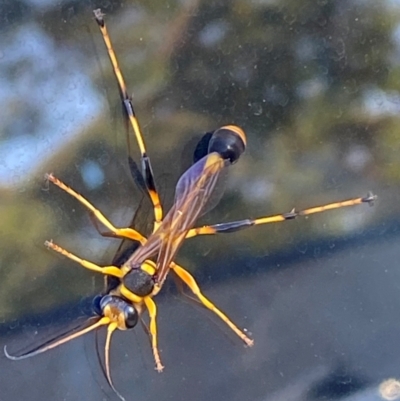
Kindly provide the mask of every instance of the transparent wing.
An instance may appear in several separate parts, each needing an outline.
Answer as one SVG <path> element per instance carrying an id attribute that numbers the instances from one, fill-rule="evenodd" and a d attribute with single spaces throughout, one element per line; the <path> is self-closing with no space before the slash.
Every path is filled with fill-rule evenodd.
<path id="1" fill-rule="evenodd" d="M 216 184 L 219 175 L 225 165 L 224 160 L 216 153 L 211 153 L 197 162 L 182 175 L 176 187 L 175 200 L 173 206 L 167 214 L 158 230 L 150 236 L 146 244 L 138 249 L 129 260 L 129 265 L 134 266 L 140 264 L 145 260 L 158 254 L 157 263 L 157 279 L 159 283 L 163 282 L 168 271 L 169 264 L 175 256 L 187 233 L 192 227 L 211 195 Z"/>
<path id="2" fill-rule="evenodd" d="M 194 136 L 188 143 L 185 148 L 187 149 L 182 159 L 182 166 L 186 166 L 180 170 L 182 171 L 187 170 L 190 166 L 198 161 L 208 154 L 209 143 L 215 131 L 211 131 L 201 135 Z M 225 192 L 228 175 L 228 170 L 224 168 L 219 175 L 219 178 L 211 195 L 198 217 L 199 217 L 207 213 L 217 206 Z M 190 154 L 192 158 L 188 160 Z M 192 151 L 193 147 L 195 151 Z"/>
<path id="3" fill-rule="evenodd" d="M 192 228 L 195 222 L 207 204 L 212 194 L 217 182 L 219 176 L 225 165 L 224 161 L 218 155 L 218 159 L 212 162 L 212 164 L 206 163 L 206 167 L 201 174 L 199 170 L 193 169 L 194 173 L 182 176 L 177 186 L 176 201 L 170 212 L 170 222 L 171 228 L 166 236 L 166 240 L 163 241 L 157 259 L 157 281 L 162 285 L 168 272 L 170 263 L 174 258 L 177 252 L 184 240 L 188 231 Z M 201 160 L 208 160 L 208 155 Z M 192 167 L 197 167 L 198 162 Z M 211 154 L 212 158 L 215 157 Z"/>

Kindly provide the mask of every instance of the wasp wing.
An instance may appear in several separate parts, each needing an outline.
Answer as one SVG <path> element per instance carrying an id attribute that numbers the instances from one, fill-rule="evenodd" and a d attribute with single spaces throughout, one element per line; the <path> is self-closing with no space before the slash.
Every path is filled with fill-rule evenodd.
<path id="1" fill-rule="evenodd" d="M 218 180 L 218 178 L 225 165 L 224 161 L 218 154 L 209 154 L 198 162 L 182 176 L 177 185 L 176 200 L 169 214 L 171 216 L 169 221 L 171 228 L 168 232 L 163 234 L 167 239 L 163 241 L 159 251 L 156 265 L 157 269 L 157 280 L 160 286 L 163 283 L 168 272 L 170 263 L 173 260 L 188 232 L 193 226 L 207 204 L 212 194 Z"/>
<path id="2" fill-rule="evenodd" d="M 145 260 L 153 257 L 158 253 L 157 262 L 157 282 L 162 285 L 168 271 L 170 263 L 175 256 L 187 233 L 192 227 L 211 195 L 216 184 L 219 175 L 225 166 L 225 161 L 216 153 L 212 153 L 205 156 L 186 171 L 180 178 L 176 187 L 175 200 L 172 207 L 165 217 L 157 231 L 149 237 L 147 242 L 134 253 L 127 263 L 133 268 L 139 265 Z"/>
<path id="3" fill-rule="evenodd" d="M 211 131 L 204 134 L 195 136 L 186 146 L 187 150 L 185 154 L 190 155 L 189 149 L 195 148 L 192 157 L 191 164 L 195 163 L 201 159 L 209 153 L 209 143 L 215 131 Z M 224 168 L 219 175 L 218 180 L 212 193 L 202 210 L 198 217 L 199 217 L 207 213 L 216 207 L 225 193 L 228 175 L 228 170 Z M 188 156 L 186 156 L 182 163 L 185 163 L 186 168 L 182 168 L 181 171 L 185 171 L 190 165 L 189 163 Z"/>

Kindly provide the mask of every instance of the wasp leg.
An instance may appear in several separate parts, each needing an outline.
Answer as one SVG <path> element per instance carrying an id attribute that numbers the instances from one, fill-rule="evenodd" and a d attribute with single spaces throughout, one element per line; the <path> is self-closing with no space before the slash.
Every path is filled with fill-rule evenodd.
<path id="1" fill-rule="evenodd" d="M 179 277 L 191 290 L 198 298 L 204 306 L 212 311 L 226 323 L 248 346 L 252 346 L 255 342 L 251 339 L 241 330 L 221 311 L 201 293 L 200 289 L 193 276 L 183 268 L 174 263 L 171 263 L 171 268 Z"/>
<path id="2" fill-rule="evenodd" d="M 151 297 L 144 297 L 143 301 L 148 309 L 150 321 L 150 328 L 149 326 L 150 331 L 151 339 L 153 354 L 156 365 L 156 369 L 158 372 L 162 372 L 164 368 L 161 362 L 158 349 L 157 338 L 157 327 L 156 322 L 157 308 L 155 303 Z"/>
<path id="3" fill-rule="evenodd" d="M 292 220 L 300 216 L 306 216 L 331 210 L 358 205 L 364 203 L 371 205 L 376 200 L 376 196 L 370 193 L 365 197 L 361 197 L 314 207 L 298 211 L 294 209 L 288 213 L 280 214 L 254 219 L 248 219 L 200 227 L 191 229 L 187 234 L 186 239 L 200 235 L 207 235 L 221 233 L 228 233 L 237 231 L 258 225 L 282 222 L 288 220 Z"/>
<path id="4" fill-rule="evenodd" d="M 155 219 L 154 226 L 154 231 L 158 228 L 161 223 L 163 216 L 163 212 L 158 191 L 157 191 L 153 172 L 150 159 L 147 153 L 143 137 L 138 120 L 135 113 L 131 96 L 128 93 L 126 85 L 115 54 L 105 22 L 104 15 L 99 8 L 94 11 L 95 18 L 101 32 L 112 66 L 118 85 L 121 99 L 127 119 L 128 119 L 136 138 L 141 155 L 142 172 L 146 187 L 154 207 L 154 215 Z"/>
<path id="5" fill-rule="evenodd" d="M 94 227 L 99 234 L 100 235 L 107 238 L 121 238 L 121 236 L 112 231 L 102 231 L 99 225 L 95 215 L 91 212 L 90 211 L 89 216 L 89 217 Z M 147 240 L 146 237 L 145 237 L 136 230 L 132 229 L 134 231 L 138 234 L 138 238 L 135 240 L 141 243 L 140 244 L 144 245 Z M 129 236 L 128 239 L 135 241 L 132 237 L 133 236 Z M 127 238 L 127 236 L 123 234 L 122 238 Z M 126 229 L 118 229 L 123 231 Z M 125 232 L 122 233 L 125 234 Z M 140 234 L 140 239 L 139 237 Z"/>
<path id="6" fill-rule="evenodd" d="M 115 266 L 106 266 L 102 267 L 95 264 L 84 259 L 82 259 L 66 250 L 55 244 L 51 241 L 45 241 L 45 246 L 57 252 L 78 263 L 85 268 L 106 275 L 110 275 L 119 278 L 123 278 L 124 274 L 121 269 Z"/>
<path id="7" fill-rule="evenodd" d="M 46 178 L 61 189 L 69 194 L 76 199 L 88 209 L 96 218 L 116 236 L 130 239 L 136 241 L 142 242 L 146 240 L 144 236 L 137 231 L 131 228 L 117 228 L 103 215 L 101 211 L 94 207 L 88 200 L 68 186 L 61 181 L 52 174 L 47 174 Z"/>
<path id="8" fill-rule="evenodd" d="M 185 298 L 188 302 L 193 304 L 197 306 L 201 306 L 202 308 L 206 308 L 205 307 L 202 302 L 198 299 L 191 296 L 185 292 L 183 286 L 182 282 L 176 274 L 172 274 L 174 275 L 172 276 L 176 287 L 181 296 Z"/>

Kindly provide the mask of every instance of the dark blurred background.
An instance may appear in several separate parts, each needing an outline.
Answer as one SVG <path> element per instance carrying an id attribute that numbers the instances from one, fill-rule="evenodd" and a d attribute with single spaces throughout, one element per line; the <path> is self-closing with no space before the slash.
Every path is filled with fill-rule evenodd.
<path id="1" fill-rule="evenodd" d="M 85 209 L 72 198 L 44 181 L 44 173 L 51 171 L 89 199 L 117 225 L 127 226 L 142 197 L 128 174 L 125 132 L 116 84 L 92 11 L 101 6 L 138 115 L 161 191 L 170 200 L 178 177 L 189 164 L 197 136 L 225 124 L 239 124 L 248 134 L 248 151 L 229 172 L 225 194 L 218 206 L 200 220 L 199 225 L 278 213 L 367 194 L 370 189 L 379 196 L 373 209 L 365 205 L 226 235 L 196 238 L 187 241 L 176 259 L 197 277 L 205 293 L 241 327 L 246 327 L 256 342 L 252 349 L 245 349 L 225 327 L 208 314 L 182 301 L 173 286 L 167 286 L 159 298 L 159 341 L 166 372 L 156 374 L 148 341 L 140 329 L 114 335 L 111 364 L 115 385 L 128 400 L 378 400 L 378 384 L 387 377 L 400 377 L 399 261 L 400 175 L 400 1 L 390 0 L 378 2 L 354 0 L 104 1 L 0 0 L 0 345 L 9 344 L 10 352 L 37 344 L 86 316 L 91 297 L 102 289 L 102 278 L 43 248 L 44 240 L 52 239 L 67 249 L 100 265 L 110 264 L 119 242 L 98 236 Z M 98 364 L 93 334 L 32 359 L 13 363 L 0 355 L 0 400 L 114 400 Z"/>

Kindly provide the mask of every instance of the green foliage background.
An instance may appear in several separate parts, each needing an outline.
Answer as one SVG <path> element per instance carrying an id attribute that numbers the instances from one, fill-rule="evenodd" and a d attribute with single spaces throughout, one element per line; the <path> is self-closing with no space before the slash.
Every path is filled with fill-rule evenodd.
<path id="1" fill-rule="evenodd" d="M 225 236 L 197 239 L 184 246 L 179 260 L 193 271 L 205 264 L 218 266 L 219 260 L 236 252 L 251 257 L 254 265 L 259 257 L 313 240 L 358 234 L 368 227 L 398 216 L 400 171 L 399 86 L 398 9 L 395 3 L 344 0 L 216 1 L 67 1 L 39 8 L 20 1 L 2 1 L 2 41 L 5 52 L 22 27 L 36 26 L 53 43 L 58 67 L 51 73 L 61 78 L 71 73 L 69 57 L 92 82 L 102 105 L 79 130 L 75 138 L 59 148 L 49 148 L 47 157 L 37 162 L 29 174 L 21 176 L 10 170 L 16 185 L 0 187 L 0 317 L 5 321 L 28 313 L 45 311 L 65 302 L 79 299 L 96 291 L 101 283 L 100 277 L 94 284 L 90 273 L 44 249 L 43 242 L 48 238 L 92 261 L 107 265 L 119 243 L 98 237 L 84 209 L 75 201 L 43 180 L 44 172 L 52 172 L 88 198 L 117 224 L 127 225 L 140 200 L 140 195 L 131 182 L 126 167 L 126 142 L 116 86 L 102 41 L 91 13 L 92 8 L 102 7 L 121 66 L 132 93 L 156 174 L 166 192 L 171 193 L 190 151 L 186 144 L 197 135 L 228 123 L 241 125 L 248 135 L 248 152 L 230 173 L 225 196 L 218 207 L 202 219 L 201 223 L 233 220 L 288 211 L 339 199 L 365 195 L 371 189 L 381 197 L 376 207 L 337 211 L 305 220 L 251 230 Z M 48 62 L 42 59 L 28 58 L 0 66 L 1 76 L 14 83 L 17 91 L 1 103 L 0 146 L 12 137 L 23 134 L 45 142 L 52 133 L 40 126 L 46 114 L 56 110 L 57 102 L 68 101 L 68 90 L 62 89 L 51 100 L 29 97 L 19 91 L 18 83 L 29 76 L 36 86 L 44 85 L 49 76 L 40 69 Z M 106 177 L 101 187 L 91 188 L 84 183 L 81 168 L 88 161 L 96 162 Z M 19 121 L 28 122 L 24 130 L 16 129 Z M 60 115 L 58 123 L 69 125 Z"/>

